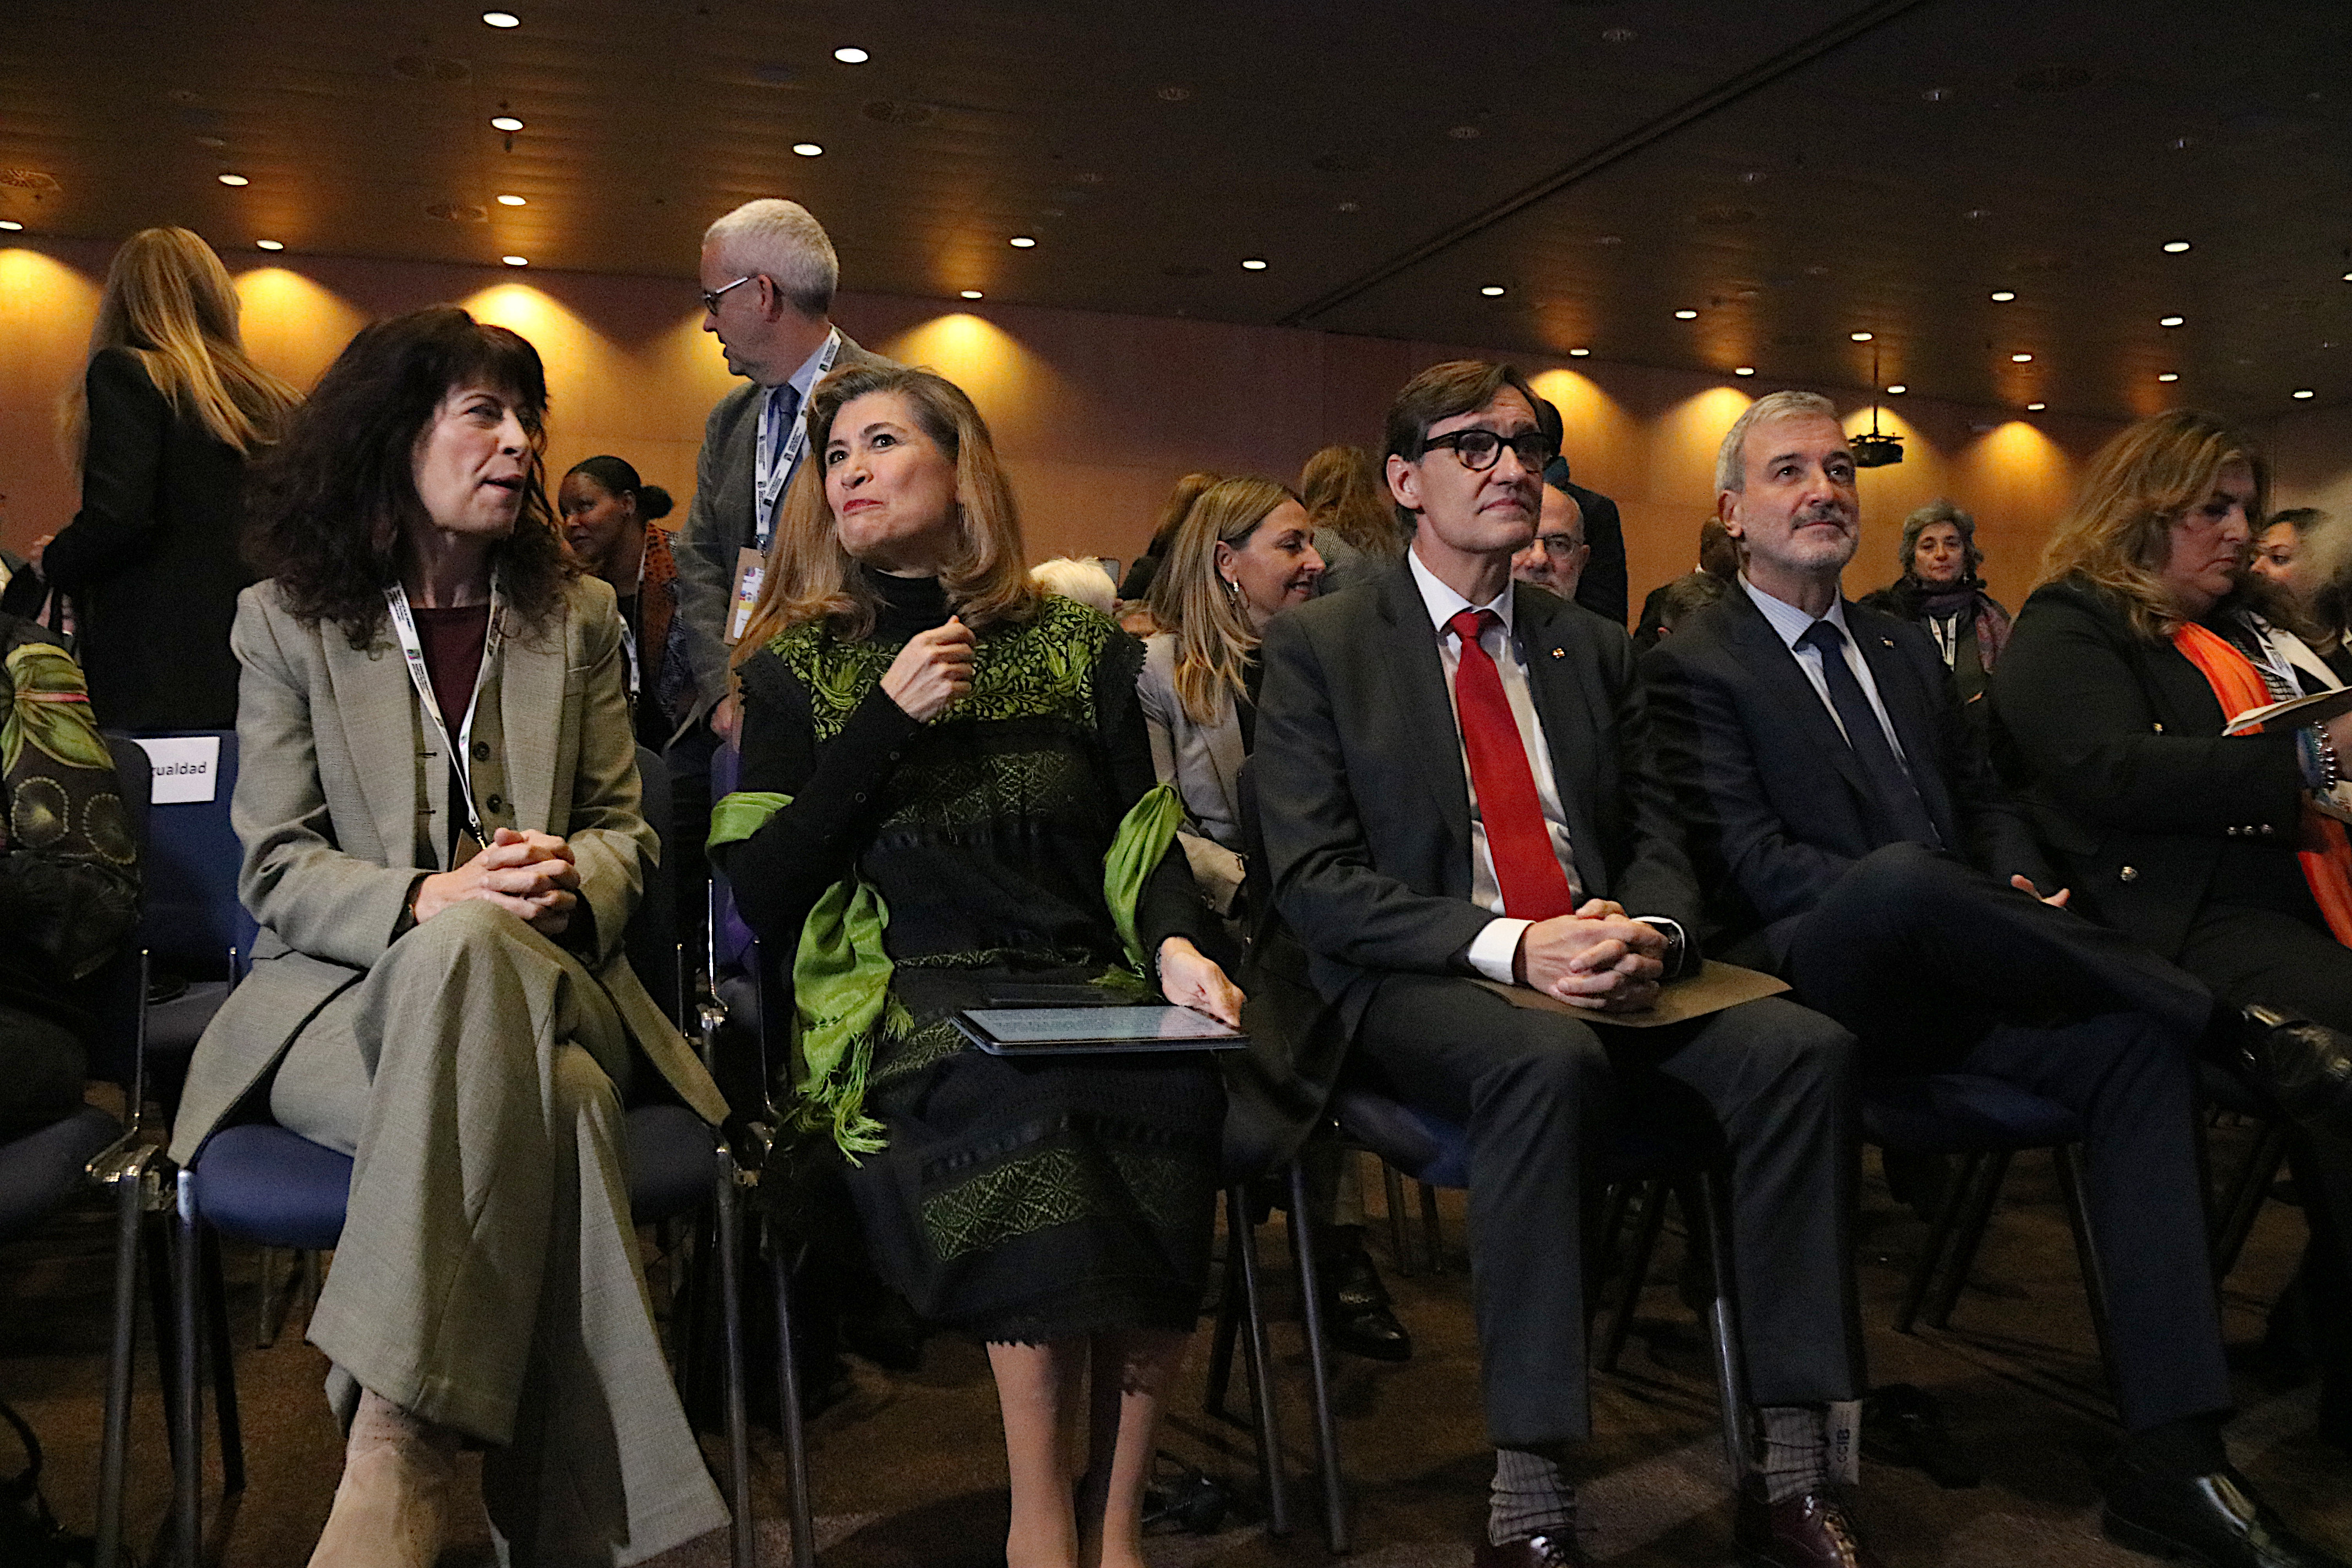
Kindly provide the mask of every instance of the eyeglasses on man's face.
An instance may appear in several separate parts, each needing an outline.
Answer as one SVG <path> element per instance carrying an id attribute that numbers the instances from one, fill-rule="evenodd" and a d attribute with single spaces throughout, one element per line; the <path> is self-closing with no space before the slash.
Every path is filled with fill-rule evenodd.
<path id="1" fill-rule="evenodd" d="M 1539 472 L 1557 454 L 1557 447 L 1541 430 L 1529 430 L 1507 437 L 1488 429 L 1473 427 L 1428 437 L 1423 442 L 1424 451 L 1440 447 L 1451 447 L 1464 467 L 1479 473 L 1495 468 L 1502 449 L 1507 446 L 1516 454 L 1521 467 L 1531 474 Z"/>
<path id="2" fill-rule="evenodd" d="M 1583 541 L 1572 535 L 1565 534 L 1540 534 L 1534 542 L 1550 560 L 1562 561 L 1571 558 L 1576 552 L 1583 547 Z"/>
<path id="3" fill-rule="evenodd" d="M 700 291 L 700 296 L 708 313 L 715 313 L 718 310 L 720 298 L 731 290 L 750 281 L 758 275 L 744 275 L 715 289 L 705 289 Z"/>

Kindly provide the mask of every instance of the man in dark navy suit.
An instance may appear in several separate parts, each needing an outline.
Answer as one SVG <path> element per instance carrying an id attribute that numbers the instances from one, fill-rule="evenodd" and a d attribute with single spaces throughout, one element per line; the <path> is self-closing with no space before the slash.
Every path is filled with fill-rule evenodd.
<path id="1" fill-rule="evenodd" d="M 1999 1078 L 2069 1107 L 2086 1127 L 2092 1242 L 2108 1284 L 2109 1341 L 2127 1442 L 2100 1475 L 2110 1533 L 2146 1551 L 2237 1568 L 2308 1568 L 2336 1561 L 2293 1538 L 2230 1466 L 2219 1432 L 2231 1401 L 2199 1187 L 2189 1051 L 2211 1006 L 2195 980 L 2117 933 L 2068 911 L 2021 813 L 1996 780 L 1933 644 L 1922 629 L 1843 600 L 1840 579 L 1859 542 L 1855 461 L 1827 399 L 1784 391 L 1753 404 L 1727 436 L 1717 462 L 1718 516 L 1748 553 L 1737 591 L 1686 620 L 1643 659 L 1658 751 L 1708 903 L 1704 938 L 1717 953 L 1787 977 L 1801 1001 L 1846 1025 L 1861 1039 L 1864 1071 L 1958 1070 Z"/>
<path id="2" fill-rule="evenodd" d="M 1660 983 L 1695 968 L 1699 898 L 1653 764 L 1630 644 L 1622 627 L 1510 578 L 1510 560 L 1534 535 L 1541 470 L 1555 450 L 1525 380 L 1505 366 L 1464 361 L 1431 367 L 1403 388 L 1389 416 L 1386 474 L 1393 500 L 1416 531 L 1408 556 L 1381 577 L 1289 610 L 1268 624 L 1254 765 L 1276 905 L 1309 955 L 1312 982 L 1343 1024 L 1355 1070 L 1467 1130 L 1472 1255 L 1486 1418 L 1498 1459 L 1487 1525 L 1473 1552 L 1479 1568 L 1579 1563 L 1565 1458 L 1590 1434 L 1580 1232 L 1590 1143 L 1624 1106 L 1675 1107 L 1720 1129 L 1731 1162 L 1733 1250 L 1751 1391 L 1765 1426 L 1765 1480 L 1742 1500 L 1737 1526 L 1745 1561 L 1790 1568 L 1866 1568 L 1831 1481 L 1824 1408 L 1856 1397 L 1859 1350 L 1849 1267 L 1851 1038 L 1831 1022 L 1776 996 L 1645 1031 L 1593 1026 L 1654 1000 Z M 1581 1016 L 1513 1005 L 1477 980 L 1528 986 L 1587 1011 Z"/>

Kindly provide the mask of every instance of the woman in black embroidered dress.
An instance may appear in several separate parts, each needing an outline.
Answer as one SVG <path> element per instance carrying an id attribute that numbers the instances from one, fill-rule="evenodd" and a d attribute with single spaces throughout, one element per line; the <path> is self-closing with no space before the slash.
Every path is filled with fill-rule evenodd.
<path id="1" fill-rule="evenodd" d="M 1035 592 L 1022 570 L 1015 509 L 983 424 L 964 394 L 934 374 L 888 367 L 836 372 L 809 400 L 810 464 L 788 495 L 770 583 L 738 656 L 744 711 L 741 791 L 714 814 L 714 854 L 772 951 L 801 952 L 795 988 L 806 1077 L 792 1092 L 803 1139 L 837 1141 L 876 1262 L 922 1313 L 986 1342 L 1004 1415 L 1014 1503 L 1006 1554 L 1013 1568 L 1140 1568 L 1140 1507 L 1161 1395 L 1181 1358 L 1204 1289 L 1223 1106 L 1218 1077 L 1202 1056 L 1004 1059 L 965 1047 L 949 1018 L 1009 982 L 1095 981 L 1143 957 L 1168 999 L 1237 1022 L 1241 995 L 1193 942 L 1213 931 L 1179 849 L 1150 856 L 1125 940 L 1105 856 L 1156 784 L 1135 685 L 1141 647 L 1096 611 Z M 1074 1510 L 1066 1459 L 1088 1367 L 1093 1385 L 1090 1455 Z M 811 963 L 820 951 L 835 956 L 835 982 L 821 983 Z"/>

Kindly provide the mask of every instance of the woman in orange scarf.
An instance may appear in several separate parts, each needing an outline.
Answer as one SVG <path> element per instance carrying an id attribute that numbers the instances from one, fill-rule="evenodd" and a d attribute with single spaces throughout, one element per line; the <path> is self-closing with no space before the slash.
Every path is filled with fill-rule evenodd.
<path id="1" fill-rule="evenodd" d="M 2294 1126 L 2291 1151 L 2313 1237 L 2299 1282 L 2324 1377 L 2321 1430 L 2334 1443 L 2352 1447 L 2352 1278 L 2345 1228 L 2352 1217 L 2352 860 L 2341 820 L 2339 775 L 2352 762 L 2352 713 L 2230 735 L 2238 717 L 2278 701 L 2337 689 L 2341 682 L 2298 635 L 2299 612 L 2247 571 L 2252 519 L 2267 515 L 2269 470 L 2251 441 L 2215 416 L 2177 410 L 2142 422 L 2112 440 L 2092 462 L 2083 493 L 2047 546 L 2043 583 L 2024 605 L 1993 680 L 1997 751 L 2075 892 L 2075 906 L 2129 932 L 2207 982 L 2218 997 L 2212 1047 L 2263 1086 Z"/>

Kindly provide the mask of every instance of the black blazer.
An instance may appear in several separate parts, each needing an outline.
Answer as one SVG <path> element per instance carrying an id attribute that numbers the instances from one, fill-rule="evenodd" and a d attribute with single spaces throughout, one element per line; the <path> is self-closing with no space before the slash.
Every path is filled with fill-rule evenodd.
<path id="1" fill-rule="evenodd" d="M 2292 893 L 2303 885 L 2293 854 L 2300 817 L 2303 781 L 2293 732 L 2225 739 L 2221 708 L 2202 674 L 2168 642 L 2142 637 L 2106 595 L 2084 584 L 2063 581 L 2036 590 L 2021 612 L 1992 679 L 1996 751 L 2044 838 L 2064 865 L 2078 904 L 2168 958 L 2180 953 L 2189 925 L 2220 873 L 2240 892 L 2269 882 Z"/>
<path id="2" fill-rule="evenodd" d="M 1745 591 L 1738 586 L 1726 599 L 1693 615 L 1643 658 L 1642 668 L 1661 762 L 1686 825 L 1691 858 L 1708 893 L 1708 934 L 1730 960 L 1777 970 L 1783 964 L 1795 921 L 1857 860 L 1880 846 L 1867 816 L 1868 785 L 1851 748 L 1794 656 Z M 1847 602 L 1846 623 L 1873 675 L 1921 798 L 1948 851 L 2001 880 L 2021 873 L 2052 892 L 2052 877 L 2022 813 L 2002 787 L 1968 721 L 1932 639 L 1919 627 Z"/>
<path id="3" fill-rule="evenodd" d="M 1619 510 L 1612 499 L 1570 482 L 1567 490 L 1577 500 L 1582 512 L 1589 555 L 1574 597 L 1575 602 L 1622 628 L 1627 621 L 1630 591 L 1626 551 Z"/>
<path id="4" fill-rule="evenodd" d="M 1351 1038 L 1374 983 L 1388 971 L 1469 975 L 1465 950 L 1493 917 L 1470 901 L 1472 838 L 1466 781 L 1437 637 L 1405 561 L 1379 579 L 1289 610 L 1268 624 L 1254 766 L 1276 907 L 1308 952 L 1315 987 L 1337 1005 Z M 1654 766 L 1630 643 L 1622 628 L 1540 590 L 1516 584 L 1513 618 L 1570 834 L 1579 887 L 1588 895 L 1614 899 L 1633 913 L 1678 920 L 1689 936 L 1685 967 L 1696 964 L 1698 894 Z"/>
<path id="5" fill-rule="evenodd" d="M 228 642 L 239 592 L 254 580 L 238 552 L 244 457 L 209 433 L 192 414 L 175 414 L 134 353 L 105 348 L 93 356 L 87 371 L 88 433 L 81 509 L 43 552 L 42 574 L 75 602 L 79 648 L 94 710 L 102 725 L 124 729 L 227 729 L 236 722 L 239 669 Z"/>

